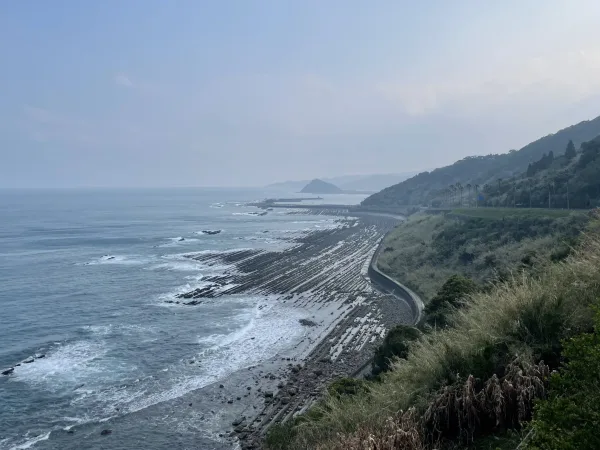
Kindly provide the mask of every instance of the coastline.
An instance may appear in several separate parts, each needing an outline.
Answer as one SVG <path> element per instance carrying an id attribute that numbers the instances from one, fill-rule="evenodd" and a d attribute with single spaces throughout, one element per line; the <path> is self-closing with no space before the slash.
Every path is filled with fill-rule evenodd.
<path id="1" fill-rule="evenodd" d="M 284 302 L 290 302 L 297 307 L 305 307 L 314 312 L 310 319 L 313 326 L 308 326 L 304 339 L 288 355 L 280 355 L 255 367 L 248 369 L 256 388 L 252 397 L 243 407 L 232 407 L 229 411 L 230 424 L 224 423 L 223 435 L 233 444 L 237 442 L 242 449 L 257 449 L 269 426 L 287 420 L 306 409 L 323 394 L 327 385 L 336 378 L 356 376 L 368 367 L 375 349 L 380 344 L 388 329 L 399 323 L 414 323 L 417 319 L 409 298 L 403 297 L 370 279 L 374 263 L 384 237 L 399 221 L 399 216 L 376 214 L 361 214 L 350 228 L 364 233 L 366 229 L 372 232 L 359 252 L 347 252 L 347 247 L 355 246 L 362 240 L 344 239 L 334 231 L 330 244 L 318 249 L 319 254 L 327 255 L 334 248 L 334 255 L 348 253 L 352 255 L 352 265 L 336 269 L 329 279 L 337 278 L 353 284 L 344 286 L 339 279 L 334 283 L 326 281 L 307 291 L 285 296 Z M 324 211 L 316 209 L 315 213 L 321 215 Z M 347 215 L 346 211 L 335 211 L 339 214 Z M 299 285 L 311 284 L 310 280 Z"/>
<path id="2" fill-rule="evenodd" d="M 165 426 L 173 432 L 168 434 L 174 446 L 222 449 L 241 448 L 245 449 L 260 448 L 260 440 L 269 426 L 288 419 L 320 397 L 330 381 L 338 377 L 353 376 L 366 367 L 388 329 L 398 323 L 410 323 L 413 316 L 409 304 L 399 304 L 397 297 L 381 291 L 371 283 L 367 274 L 384 235 L 398 223 L 398 217 L 376 215 L 350 214 L 346 211 L 332 211 L 314 210 L 314 215 L 334 215 L 339 218 L 340 227 L 313 231 L 294 236 L 285 250 L 275 251 L 259 250 L 191 253 L 188 257 L 216 267 L 224 265 L 233 269 L 205 279 L 211 288 L 184 292 L 170 307 L 201 316 L 202 304 L 222 301 L 221 297 L 256 297 L 259 314 L 263 303 L 278 304 L 277 311 L 299 311 L 303 334 L 294 345 L 216 381 L 178 397 L 135 412 L 122 415 L 117 408 L 115 414 L 99 422 L 92 422 L 54 431 L 34 445 L 37 449 L 66 449 L 100 445 L 109 448 L 125 448 L 133 442 L 152 447 L 152 437 L 163 439 Z M 233 344 L 232 351 L 241 352 L 255 339 L 260 340 L 259 330 L 251 330 Z"/>

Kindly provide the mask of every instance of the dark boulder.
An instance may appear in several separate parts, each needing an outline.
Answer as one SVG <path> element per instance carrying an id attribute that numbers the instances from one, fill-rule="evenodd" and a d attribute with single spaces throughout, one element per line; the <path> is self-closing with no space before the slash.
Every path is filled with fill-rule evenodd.
<path id="1" fill-rule="evenodd" d="M 313 327 L 317 326 L 317 323 L 307 319 L 300 319 L 299 322 L 302 326 Z"/>
<path id="2" fill-rule="evenodd" d="M 14 368 L 13 367 L 7 368 L 1 371 L 2 375 L 9 375 L 13 373 L 14 372 Z"/>
<path id="3" fill-rule="evenodd" d="M 104 436 L 112 434 L 112 430 L 108 429 L 103 429 L 105 430 L 102 430 L 100 434 Z"/>
<path id="4" fill-rule="evenodd" d="M 34 358 L 35 357 L 31 356 L 26 359 L 22 361 L 22 363 L 29 364 L 29 363 L 33 363 L 34 362 Z"/>
<path id="5" fill-rule="evenodd" d="M 203 230 L 202 233 L 208 235 L 216 235 L 220 233 L 221 233 L 222 230 Z"/>
<path id="6" fill-rule="evenodd" d="M 246 417 L 245 416 L 241 416 L 237 418 L 232 422 L 232 426 L 236 427 L 240 425 L 246 421 Z"/>

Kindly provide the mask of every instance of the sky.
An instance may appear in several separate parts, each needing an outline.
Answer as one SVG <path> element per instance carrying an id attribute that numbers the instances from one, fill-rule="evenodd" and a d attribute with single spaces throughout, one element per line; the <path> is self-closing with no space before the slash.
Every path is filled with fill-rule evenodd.
<path id="1" fill-rule="evenodd" d="M 600 115 L 600 3 L 596 0 L 508 0 L 484 3 L 479 0 L 373 1 L 341 0 L 111 0 L 97 1 L 63 0 L 2 2 L 0 15 L 0 187 L 77 187 L 256 186 L 278 181 L 356 174 L 405 172 L 443 166 L 469 155 L 506 152 L 567 126 Z"/>

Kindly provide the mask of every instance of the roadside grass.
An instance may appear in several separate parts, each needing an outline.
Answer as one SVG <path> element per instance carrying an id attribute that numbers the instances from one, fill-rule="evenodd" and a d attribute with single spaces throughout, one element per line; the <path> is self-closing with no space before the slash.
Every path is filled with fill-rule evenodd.
<path id="1" fill-rule="evenodd" d="M 396 362 L 393 371 L 383 374 L 379 383 L 370 383 L 369 390 L 351 397 L 327 398 L 303 420 L 297 421 L 293 431 L 287 435 L 285 449 L 341 449 L 345 450 L 403 448 L 407 449 L 450 448 L 468 436 L 464 444 L 490 434 L 491 430 L 482 428 L 478 417 L 465 399 L 473 399 L 466 387 L 478 380 L 487 380 L 486 387 L 495 379 L 497 386 L 516 386 L 514 379 L 504 385 L 501 377 L 523 377 L 530 367 L 558 368 L 563 341 L 593 328 L 593 307 L 600 297 L 600 241 L 599 224 L 595 221 L 574 253 L 564 261 L 546 266 L 538 277 L 516 272 L 509 280 L 499 283 L 488 291 L 475 293 L 466 300 L 465 306 L 453 313 L 453 327 L 431 332 L 411 343 L 407 358 Z M 453 442 L 435 441 L 436 437 L 449 433 L 457 420 L 468 429 Z M 492 404 L 485 414 L 517 415 L 517 411 L 504 411 L 506 404 L 500 401 Z M 442 417 L 433 428 L 428 426 L 427 411 L 437 404 Z M 517 428 L 529 417 L 532 399 L 528 398 L 528 409 L 522 413 L 519 405 Z M 538 382 L 546 376 L 537 376 L 538 390 L 545 390 Z M 516 360 L 523 371 L 512 370 Z M 444 408 L 438 405 L 447 405 L 448 417 L 444 420 Z M 442 399 L 450 394 L 454 395 L 447 402 Z M 458 411 L 459 420 L 450 414 Z M 524 384 L 523 393 L 531 393 Z M 450 406 L 461 404 L 465 409 Z"/>
<path id="2" fill-rule="evenodd" d="M 584 214 L 588 211 L 559 209 L 531 208 L 505 208 L 481 207 L 479 208 L 459 208 L 451 210 L 451 213 L 455 215 L 477 218 L 501 220 L 506 217 L 549 217 L 553 218 L 566 217 L 572 214 Z"/>

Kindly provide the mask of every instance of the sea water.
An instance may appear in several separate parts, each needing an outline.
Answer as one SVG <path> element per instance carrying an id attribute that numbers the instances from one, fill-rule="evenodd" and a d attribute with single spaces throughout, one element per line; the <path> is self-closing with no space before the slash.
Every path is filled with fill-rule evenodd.
<path id="1" fill-rule="evenodd" d="M 210 189 L 130 190 L 0 190 L 0 369 L 15 367 L 14 374 L 0 377 L 0 449 L 37 448 L 109 448 L 100 440 L 78 445 L 75 437 L 69 445 L 51 436 L 118 417 L 132 422 L 130 434 L 120 439 L 123 448 L 138 448 L 136 430 L 147 429 L 134 424 L 149 417 L 144 411 L 220 380 L 239 369 L 258 363 L 295 344 L 302 337 L 301 311 L 284 311 L 278 299 L 251 295 L 222 296 L 217 301 L 192 307 L 166 303 L 177 295 L 202 286 L 204 277 L 236 269 L 226 265 L 206 266 L 185 256 L 206 251 L 221 252 L 244 248 L 282 251 L 294 244 L 290 238 L 302 232 L 336 226 L 336 219 L 324 216 L 292 215 L 277 209 L 262 217 L 247 203 L 274 194 L 257 190 Z M 155 437 L 143 444 L 145 448 L 171 448 L 170 439 L 186 421 L 179 416 L 176 423 L 152 423 Z M 194 448 L 220 448 L 209 425 L 199 432 Z M 238 352 L 236 341 L 247 340 L 249 332 L 258 337 Z M 350 196 L 332 201 L 357 202 L 356 197 Z M 21 362 L 32 356 L 36 359 L 31 363 Z M 206 230 L 221 232 L 207 235 Z"/>

